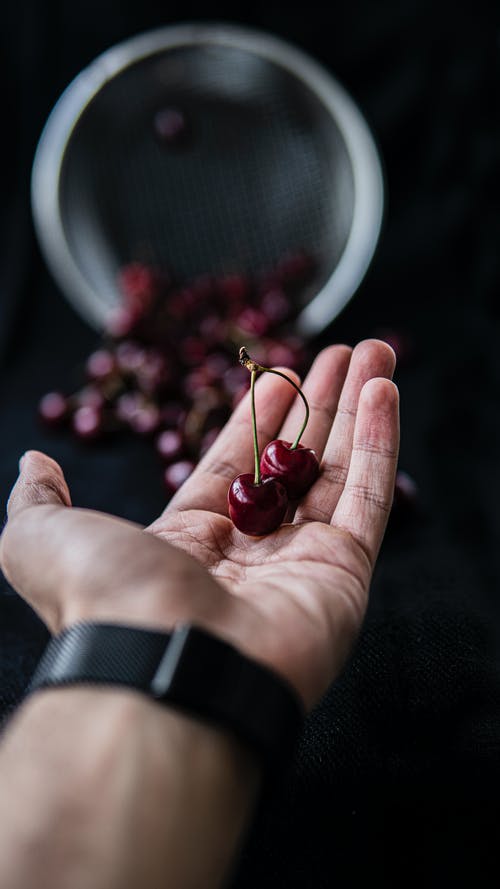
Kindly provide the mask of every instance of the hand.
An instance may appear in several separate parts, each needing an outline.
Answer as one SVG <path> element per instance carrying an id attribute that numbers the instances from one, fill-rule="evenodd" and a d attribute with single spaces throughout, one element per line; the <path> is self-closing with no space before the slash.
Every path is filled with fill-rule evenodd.
<path id="1" fill-rule="evenodd" d="M 232 477 L 253 467 L 249 398 L 242 401 L 218 439 L 160 517 L 147 530 L 101 513 L 70 508 L 70 495 L 60 467 L 42 453 L 28 452 L 9 502 L 7 525 L 1 539 L 0 557 L 5 575 L 55 633 L 79 620 L 111 621 L 168 628 L 187 619 L 208 627 L 250 655 L 277 670 L 292 683 L 309 709 L 338 674 L 362 623 L 372 573 L 392 501 L 398 450 L 398 394 L 390 380 L 394 367 L 394 353 L 385 343 L 368 339 L 351 351 L 347 346 L 332 346 L 319 354 L 303 386 L 312 411 L 303 442 L 323 457 L 321 476 L 284 526 L 265 538 L 248 538 L 235 529 L 227 515 L 227 490 Z M 293 440 L 300 425 L 303 406 L 291 387 L 273 375 L 263 375 L 255 388 L 260 447 L 275 437 Z"/>

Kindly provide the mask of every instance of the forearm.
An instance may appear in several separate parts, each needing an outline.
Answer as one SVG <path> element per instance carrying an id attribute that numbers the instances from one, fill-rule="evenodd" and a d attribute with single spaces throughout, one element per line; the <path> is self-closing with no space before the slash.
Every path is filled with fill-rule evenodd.
<path id="1" fill-rule="evenodd" d="M 24 705 L 6 730 L 0 750 L 0 889 L 22 889 L 36 885 L 41 889 L 115 889 L 168 889 L 195 889 L 221 886 L 250 817 L 259 784 L 259 770 L 252 756 L 228 735 L 128 690 L 69 688 L 35 693 Z"/>

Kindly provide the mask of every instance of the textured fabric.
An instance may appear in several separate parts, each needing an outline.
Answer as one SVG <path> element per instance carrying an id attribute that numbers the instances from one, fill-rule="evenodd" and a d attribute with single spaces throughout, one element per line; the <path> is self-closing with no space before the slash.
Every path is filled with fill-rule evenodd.
<path id="1" fill-rule="evenodd" d="M 499 57 L 496 5 L 362 0 L 287 9 L 257 3 L 167 6 L 156 2 L 31 0 L 2 9 L 0 56 L 5 97 L 0 172 L 2 186 L 0 260 L 1 437 L 0 492 L 4 501 L 16 476 L 18 456 L 28 447 L 40 447 L 62 462 L 76 503 L 148 523 L 164 504 L 158 464 L 148 444 L 126 440 L 89 448 L 39 430 L 35 417 L 36 400 L 46 390 L 80 379 L 81 364 L 96 338 L 64 302 L 40 260 L 31 229 L 28 200 L 29 166 L 42 123 L 65 84 L 97 53 L 126 36 L 152 26 L 188 19 L 238 20 L 273 30 L 303 47 L 329 66 L 360 104 L 373 127 L 385 161 L 388 199 L 384 236 L 362 290 L 315 346 L 336 340 L 353 343 L 386 327 L 406 333 L 413 349 L 395 374 L 402 396 L 401 466 L 415 478 L 420 488 L 420 509 L 411 522 L 393 522 L 382 549 L 363 632 L 343 673 L 307 723 L 293 768 L 264 798 L 234 880 L 234 889 L 318 889 L 366 886 L 497 886 L 500 719 L 498 546 L 499 534 L 499 252 L 500 234 Z M 48 635 L 37 618 L 4 584 L 0 596 L 0 707 L 5 714 L 18 702 Z"/>

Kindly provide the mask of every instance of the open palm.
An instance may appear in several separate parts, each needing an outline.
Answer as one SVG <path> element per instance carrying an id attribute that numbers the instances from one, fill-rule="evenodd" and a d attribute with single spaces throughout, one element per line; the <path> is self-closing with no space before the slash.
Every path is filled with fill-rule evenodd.
<path id="1" fill-rule="evenodd" d="M 337 674 L 362 623 L 374 563 L 382 539 L 392 499 L 398 447 L 398 392 L 390 381 L 394 367 L 394 353 L 384 342 L 370 340 L 360 343 L 354 351 L 345 346 L 332 346 L 319 354 L 303 385 L 312 413 L 302 441 L 322 458 L 321 476 L 279 530 L 263 538 L 246 537 L 234 527 L 227 514 L 227 489 L 233 477 L 252 468 L 253 458 L 249 398 L 243 400 L 206 456 L 157 520 L 145 531 L 115 518 L 85 510 L 67 509 L 71 501 L 59 466 L 39 454 L 18 482 L 11 497 L 7 530 L 2 539 L 2 566 L 13 584 L 55 631 L 79 619 L 119 620 L 171 626 L 185 619 L 205 624 L 251 655 L 273 667 L 292 683 L 310 708 Z M 301 424 L 303 407 L 291 386 L 277 376 L 263 375 L 255 386 L 260 448 L 276 437 L 293 441 Z"/>
<path id="2" fill-rule="evenodd" d="M 245 399 L 200 465 L 149 531 L 189 553 L 232 593 L 245 603 L 245 641 L 253 623 L 254 652 L 290 678 L 308 702 L 314 701 L 328 679 L 337 673 L 363 620 L 370 578 L 392 501 L 398 446 L 397 392 L 387 378 L 393 375 L 394 359 L 393 351 L 380 341 L 364 341 L 353 352 L 345 346 L 334 346 L 320 353 L 303 386 L 312 411 L 303 442 L 314 449 L 323 462 L 320 478 L 278 531 L 263 538 L 248 538 L 236 529 L 227 515 L 227 489 L 234 475 L 251 470 L 253 459 L 249 400 Z M 275 437 L 293 441 L 302 421 L 303 405 L 285 381 L 266 374 L 257 385 L 256 402 L 260 448 Z"/>

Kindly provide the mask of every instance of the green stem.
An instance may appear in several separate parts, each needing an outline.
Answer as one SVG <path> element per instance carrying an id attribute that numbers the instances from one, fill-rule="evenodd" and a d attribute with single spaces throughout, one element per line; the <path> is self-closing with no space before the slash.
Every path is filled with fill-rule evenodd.
<path id="1" fill-rule="evenodd" d="M 244 346 L 240 348 L 239 355 L 240 364 L 248 369 L 251 373 L 253 379 L 256 372 L 268 372 L 279 376 L 286 380 L 297 392 L 300 396 L 305 406 L 305 416 L 302 425 L 296 438 L 291 446 L 290 450 L 296 449 L 305 430 L 309 419 L 309 406 L 306 398 L 299 386 L 289 377 L 280 371 L 257 364 L 250 356 Z"/>
<path id="2" fill-rule="evenodd" d="M 285 374 L 275 369 L 263 367 L 259 365 L 259 370 L 274 374 L 279 376 L 286 380 L 290 383 L 300 396 L 305 406 L 305 415 L 304 420 L 298 434 L 290 448 L 290 450 L 296 449 L 305 430 L 309 419 L 309 405 L 300 387 L 295 384 L 294 381 Z"/>
<path id="3" fill-rule="evenodd" d="M 254 475 L 254 485 L 261 485 L 261 478 L 259 452 L 258 446 L 257 429 L 255 405 L 255 383 L 257 374 L 257 370 L 251 370 L 251 411 L 252 423 L 253 441 L 255 466 Z"/>

